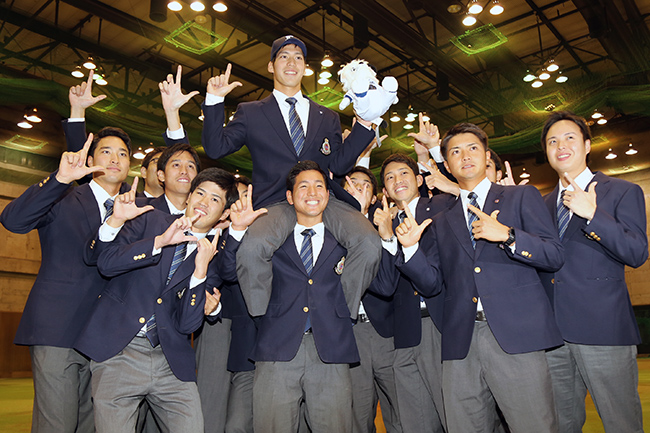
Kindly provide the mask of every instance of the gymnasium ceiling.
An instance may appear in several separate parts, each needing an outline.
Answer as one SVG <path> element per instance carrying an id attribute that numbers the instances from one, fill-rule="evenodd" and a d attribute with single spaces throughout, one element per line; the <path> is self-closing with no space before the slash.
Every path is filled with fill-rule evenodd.
<path id="1" fill-rule="evenodd" d="M 539 144 L 539 129 L 550 109 L 570 109 L 586 117 L 599 109 L 610 122 L 592 127 L 596 138 L 591 163 L 611 174 L 650 168 L 650 151 L 644 151 L 650 113 L 650 33 L 647 23 L 650 12 L 650 0 L 499 0 L 506 10 L 499 16 L 489 14 L 490 0 L 478 0 L 484 8 L 471 28 L 461 23 L 467 3 L 445 0 L 222 0 L 228 7 L 227 12 L 214 12 L 211 0 L 203 12 L 190 10 L 190 1 L 180 1 L 184 9 L 175 13 L 166 8 L 167 0 L 0 0 L 0 143 L 2 178 L 30 180 L 37 172 L 49 170 L 63 147 L 58 120 L 68 116 L 67 88 L 82 81 L 69 74 L 91 54 L 103 69 L 108 85 L 95 87 L 94 94 L 105 93 L 109 97 L 87 113 L 90 131 L 105 125 L 119 125 L 132 135 L 137 147 L 158 144 L 164 121 L 157 84 L 182 64 L 184 90 L 199 90 L 203 96 L 207 79 L 232 63 L 234 79 L 244 82 L 226 99 L 231 113 L 239 102 L 265 98 L 274 86 L 267 68 L 270 45 L 276 37 L 292 33 L 306 42 L 308 63 L 317 73 L 303 79 L 303 92 L 336 109 L 343 91 L 333 78 L 327 86 L 316 83 L 325 52 L 334 60 L 333 76 L 341 65 L 354 58 L 364 58 L 374 65 L 380 77 L 390 75 L 399 79 L 399 103 L 393 108 L 403 120 L 386 123 L 390 138 L 372 157 L 375 166 L 390 152 L 411 150 L 404 119 L 409 110 L 426 112 L 443 131 L 457 122 L 470 121 L 487 130 L 493 147 L 512 162 L 518 172 L 525 166 L 540 187 L 548 186 Z M 182 120 L 194 145 L 200 145 L 200 106 L 202 95 L 183 107 Z M 26 108 L 36 106 L 46 119 L 27 132 L 14 126 Z M 529 71 L 536 75 L 552 59 L 560 68 L 538 89 L 522 79 Z M 224 167 L 249 173 L 250 163 L 245 150 L 220 162 Z M 640 151 L 633 159 L 623 154 L 630 142 Z M 603 160 L 610 147 L 620 156 L 614 161 Z M 343 125 L 350 125 L 351 108 L 341 113 Z M 556 83 L 560 71 L 569 81 Z"/>

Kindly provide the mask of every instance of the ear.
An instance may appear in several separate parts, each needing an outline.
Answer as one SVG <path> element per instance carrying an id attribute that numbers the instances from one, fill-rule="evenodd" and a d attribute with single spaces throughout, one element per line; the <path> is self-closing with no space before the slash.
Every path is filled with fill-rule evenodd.
<path id="1" fill-rule="evenodd" d="M 163 184 L 165 181 L 165 174 L 163 170 L 158 170 L 157 173 L 158 180 L 160 184 Z"/>
<path id="2" fill-rule="evenodd" d="M 273 61 L 269 61 L 267 68 L 268 72 L 272 74 L 274 73 Z"/>
<path id="3" fill-rule="evenodd" d="M 92 167 L 94 164 L 94 160 L 93 156 L 89 155 L 88 154 L 86 163 L 88 167 Z"/>
<path id="4" fill-rule="evenodd" d="M 448 163 L 446 160 L 443 162 L 445 169 L 446 167 L 447 172 L 451 173 L 451 171 L 449 167 Z"/>
<path id="5" fill-rule="evenodd" d="M 384 186 L 382 189 L 383 196 L 384 195 L 387 199 L 387 200 L 391 197 L 389 196 L 387 191 Z"/>
<path id="6" fill-rule="evenodd" d="M 146 179 L 147 173 L 147 168 L 143 166 L 140 169 L 141 178 Z"/>
<path id="7" fill-rule="evenodd" d="M 416 176 L 417 182 L 417 186 L 420 187 L 423 183 L 423 176 L 419 174 Z"/>
<path id="8" fill-rule="evenodd" d="M 230 213 L 230 209 L 224 209 L 220 218 L 219 221 L 220 222 L 224 221 L 229 217 Z"/>
<path id="9" fill-rule="evenodd" d="M 287 190 L 286 193 L 286 197 L 289 204 L 292 205 L 294 204 L 292 196 L 292 191 Z"/>
<path id="10" fill-rule="evenodd" d="M 585 140 L 585 148 L 586 154 L 589 154 L 591 149 L 591 143 L 589 139 Z"/>
<path id="11" fill-rule="evenodd" d="M 496 173 L 496 181 L 499 182 L 503 177 L 503 171 L 501 170 L 497 170 Z"/>
<path id="12" fill-rule="evenodd" d="M 373 196 L 371 200 L 371 205 L 374 205 L 375 204 L 377 200 L 377 196 Z"/>

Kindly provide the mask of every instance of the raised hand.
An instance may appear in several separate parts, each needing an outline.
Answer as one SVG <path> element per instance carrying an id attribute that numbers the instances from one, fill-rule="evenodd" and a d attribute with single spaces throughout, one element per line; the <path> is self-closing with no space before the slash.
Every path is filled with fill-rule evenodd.
<path id="1" fill-rule="evenodd" d="M 436 125 L 432 124 L 428 121 L 423 121 L 423 113 L 419 113 L 419 129 L 418 133 L 409 133 L 408 136 L 414 139 L 414 148 L 418 158 L 418 162 L 427 162 L 429 158 L 429 149 L 440 145 L 440 136 L 438 128 Z"/>
<path id="2" fill-rule="evenodd" d="M 224 97 L 230 93 L 233 89 L 237 87 L 242 86 L 241 82 L 237 81 L 229 83 L 231 73 L 232 65 L 229 63 L 224 74 L 210 78 L 207 85 L 207 93 L 217 96 Z"/>
<path id="3" fill-rule="evenodd" d="M 410 210 L 407 203 L 403 202 L 403 208 L 406 214 L 406 217 L 402 223 L 397 227 L 395 231 L 398 240 L 403 247 L 410 247 L 414 245 L 419 241 L 424 230 L 432 223 L 432 219 L 429 218 L 425 220 L 420 224 L 417 223 Z"/>
<path id="4" fill-rule="evenodd" d="M 196 237 L 184 234 L 185 232 L 191 230 L 192 224 L 198 220 L 201 214 L 198 214 L 191 219 L 184 216 L 177 219 L 160 235 L 156 236 L 154 243 L 154 248 L 159 249 L 169 245 L 176 245 L 183 242 L 196 241 Z"/>
<path id="5" fill-rule="evenodd" d="M 392 221 L 394 216 L 391 212 L 385 194 L 382 198 L 382 208 L 378 208 L 375 212 L 373 218 L 373 223 L 378 227 L 378 231 L 381 238 L 387 240 L 393 237 Z"/>
<path id="6" fill-rule="evenodd" d="M 356 199 L 359 203 L 362 211 L 368 209 L 371 203 L 370 202 L 372 199 L 372 195 L 369 197 L 367 193 L 370 188 L 370 183 L 364 183 L 360 186 L 355 185 L 349 176 L 346 175 L 346 181 L 349 188 L 346 188 L 346 191 Z"/>
<path id="7" fill-rule="evenodd" d="M 458 185 L 450 180 L 444 175 L 440 171 L 435 163 L 429 163 L 425 164 L 421 164 L 431 173 L 424 178 L 424 179 L 429 190 L 439 189 L 440 191 L 448 193 L 457 196 L 460 194 L 460 189 Z"/>
<path id="8" fill-rule="evenodd" d="M 219 304 L 221 295 L 220 291 L 214 286 L 213 291 L 215 293 L 211 293 L 206 289 L 206 299 L 204 307 L 204 314 L 207 316 L 213 313 L 217 308 Z"/>
<path id="9" fill-rule="evenodd" d="M 64 152 L 62 156 L 56 178 L 58 182 L 66 184 L 82 178 L 87 175 L 99 171 L 103 171 L 107 167 L 99 166 L 86 167 L 87 154 L 93 139 L 93 134 L 90 133 L 82 149 L 77 152 Z"/>
<path id="10" fill-rule="evenodd" d="M 504 163 L 506 170 L 506 175 L 508 175 L 497 182 L 500 185 L 508 186 L 512 186 L 516 185 L 514 180 L 514 178 L 511 167 L 508 161 L 504 161 Z M 521 181 L 517 185 L 524 185 L 528 183 L 530 179 L 524 179 Z"/>
<path id="11" fill-rule="evenodd" d="M 574 179 L 570 177 L 568 173 L 564 173 L 564 178 L 574 189 L 573 191 L 565 190 L 563 202 L 574 214 L 586 219 L 589 221 L 593 219 L 597 206 L 597 197 L 595 189 L 597 182 L 594 182 L 589 185 L 587 193 L 583 190 L 575 183 Z"/>
<path id="12" fill-rule="evenodd" d="M 246 196 L 238 200 L 231 206 L 230 211 L 231 227 L 235 230 L 241 231 L 247 228 L 256 219 L 261 215 L 267 213 L 267 208 L 262 208 L 257 210 L 253 210 L 252 199 L 252 185 L 248 185 L 248 192 Z"/>
<path id="13" fill-rule="evenodd" d="M 497 216 L 500 211 L 496 210 L 489 215 L 483 212 L 479 209 L 471 205 L 468 205 L 468 209 L 478 216 L 478 220 L 472 223 L 472 233 L 475 239 L 484 239 L 493 242 L 504 242 L 508 240 L 509 236 L 509 227 L 502 224 L 497 220 Z"/>
<path id="14" fill-rule="evenodd" d="M 187 94 L 183 94 L 181 86 L 182 71 L 182 67 L 180 64 L 177 69 L 176 80 L 172 74 L 168 74 L 166 80 L 159 83 L 159 87 L 164 110 L 167 111 L 177 111 L 193 97 L 200 93 L 197 91 L 193 91 Z"/>
<path id="15" fill-rule="evenodd" d="M 85 109 L 106 98 L 106 95 L 99 95 L 96 97 L 92 97 L 92 87 L 94 70 L 90 70 L 87 81 L 75 86 L 72 86 L 69 90 L 69 100 L 71 107 L 71 118 L 85 118 Z"/>
<path id="16" fill-rule="evenodd" d="M 195 267 L 193 275 L 198 279 L 202 279 L 206 277 L 209 263 L 216 254 L 218 245 L 219 235 L 216 233 L 212 241 L 210 241 L 206 238 L 200 239 L 197 243 L 197 253 L 195 257 Z"/>
<path id="17" fill-rule="evenodd" d="M 137 175 L 134 179 L 131 189 L 127 192 L 119 195 L 115 198 L 113 208 L 113 213 L 105 222 L 110 226 L 116 228 L 121 226 L 128 220 L 130 220 L 144 213 L 154 209 L 154 207 L 150 205 L 139 207 L 137 206 L 135 201 L 139 177 Z"/>

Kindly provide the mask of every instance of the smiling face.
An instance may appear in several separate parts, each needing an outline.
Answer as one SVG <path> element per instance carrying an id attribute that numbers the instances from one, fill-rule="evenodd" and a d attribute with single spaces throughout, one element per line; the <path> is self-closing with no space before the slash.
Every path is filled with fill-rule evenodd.
<path id="1" fill-rule="evenodd" d="M 409 203 L 420 194 L 418 190 L 423 181 L 422 176 L 418 175 L 416 176 L 412 169 L 406 163 L 400 162 L 391 162 L 385 166 L 383 177 L 384 189 L 384 194 L 388 195 L 396 204 L 401 210 L 404 202 Z"/>
<path id="2" fill-rule="evenodd" d="M 194 222 L 192 228 L 194 232 L 201 233 L 207 232 L 215 226 L 220 221 L 228 217 L 230 210 L 224 210 L 226 203 L 226 192 L 214 182 L 205 181 L 199 184 L 193 192 L 189 196 L 185 213 L 186 217 L 193 218 L 199 214 L 198 220 Z"/>
<path id="3" fill-rule="evenodd" d="M 120 184 L 127 178 L 130 162 L 130 157 L 128 148 L 122 139 L 115 136 L 107 136 L 99 140 L 92 156 L 88 156 L 88 166 L 97 165 L 106 167 L 106 170 L 94 173 L 93 178 L 96 182 L 103 186 Z"/>
<path id="4" fill-rule="evenodd" d="M 294 206 L 297 216 L 298 223 L 307 227 L 312 227 L 316 224 L 322 222 L 322 214 L 326 207 L 329 200 L 329 192 L 326 186 L 326 182 L 321 173 L 315 170 L 306 170 L 301 172 L 296 176 L 294 185 L 292 191 L 287 191 L 286 195 L 288 203 Z"/>
<path id="5" fill-rule="evenodd" d="M 572 121 L 568 120 L 560 120 L 551 126 L 546 136 L 546 154 L 550 165 L 558 174 L 561 180 L 565 172 L 575 179 L 587 166 L 586 161 L 587 155 L 590 151 L 590 140 L 584 140 L 582 133 L 578 125 Z"/>
<path id="6" fill-rule="evenodd" d="M 164 168 L 159 167 L 158 172 L 158 178 L 160 182 L 164 182 L 164 189 L 166 194 L 189 194 L 191 183 L 197 174 L 196 162 L 191 154 L 185 150 L 174 154 L 168 161 Z"/>
<path id="7" fill-rule="evenodd" d="M 461 188 L 465 190 L 471 190 L 486 177 L 486 162 L 489 157 L 489 153 L 476 135 L 469 133 L 461 133 L 452 137 L 448 143 L 445 165 L 447 169 L 457 180 Z"/>
<path id="8" fill-rule="evenodd" d="M 268 71 L 273 74 L 274 80 L 274 88 L 286 95 L 291 96 L 297 93 L 301 87 L 301 83 L 305 70 L 305 59 L 302 51 L 297 45 L 289 44 L 281 48 L 273 61 L 269 62 L 268 67 Z"/>

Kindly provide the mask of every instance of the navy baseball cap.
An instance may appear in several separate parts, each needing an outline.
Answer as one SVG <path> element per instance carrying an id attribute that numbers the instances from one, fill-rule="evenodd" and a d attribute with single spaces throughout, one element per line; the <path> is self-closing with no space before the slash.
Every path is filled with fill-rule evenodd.
<path id="1" fill-rule="evenodd" d="M 271 50 L 271 61 L 273 61 L 280 50 L 283 47 L 290 44 L 293 44 L 300 48 L 303 53 L 303 56 L 306 57 L 307 51 L 306 46 L 303 41 L 292 35 L 286 35 L 275 40 L 272 45 Z"/>

